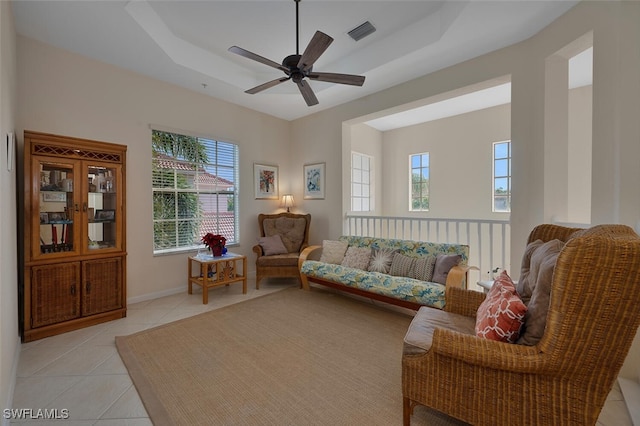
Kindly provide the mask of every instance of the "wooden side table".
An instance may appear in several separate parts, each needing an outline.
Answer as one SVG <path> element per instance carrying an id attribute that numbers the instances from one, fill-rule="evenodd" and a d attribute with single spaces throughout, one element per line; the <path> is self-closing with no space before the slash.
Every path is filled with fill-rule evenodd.
<path id="1" fill-rule="evenodd" d="M 188 259 L 188 294 L 192 294 L 193 283 L 201 286 L 203 290 L 203 304 L 208 304 L 208 289 L 236 282 L 242 282 L 243 286 L 243 294 L 247 294 L 247 263 L 246 256 L 228 252 L 225 255 L 216 257 L 209 255 L 204 255 L 190 256 Z M 238 262 L 242 262 L 242 269 L 239 268 Z M 197 268 L 194 269 L 194 263 Z"/>

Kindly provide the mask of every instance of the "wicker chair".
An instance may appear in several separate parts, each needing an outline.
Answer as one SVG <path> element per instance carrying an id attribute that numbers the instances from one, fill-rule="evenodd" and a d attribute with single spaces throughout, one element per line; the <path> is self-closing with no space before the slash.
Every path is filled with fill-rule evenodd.
<path id="1" fill-rule="evenodd" d="M 566 243 L 558 256 L 552 278 L 550 304 L 543 336 L 536 346 L 503 343 L 441 328 L 434 328 L 430 350 L 424 350 L 405 343 L 402 362 L 403 412 L 405 425 L 409 425 L 413 407 L 418 403 L 474 425 L 595 424 L 632 343 L 640 322 L 640 238 L 631 228 L 621 225 L 603 225 L 580 231 L 553 225 L 539 225 L 529 235 L 529 241 L 560 239 Z M 485 294 L 451 287 L 447 290 L 445 311 L 473 317 Z"/>
<path id="2" fill-rule="evenodd" d="M 276 214 L 259 214 L 258 219 L 261 237 L 268 237 L 279 234 L 288 253 L 267 255 L 260 244 L 254 246 L 253 251 L 257 254 L 256 265 L 256 289 L 259 289 L 261 278 L 272 277 L 299 277 L 298 260 L 301 251 L 308 246 L 309 231 L 311 215 L 294 214 L 289 212 Z"/>

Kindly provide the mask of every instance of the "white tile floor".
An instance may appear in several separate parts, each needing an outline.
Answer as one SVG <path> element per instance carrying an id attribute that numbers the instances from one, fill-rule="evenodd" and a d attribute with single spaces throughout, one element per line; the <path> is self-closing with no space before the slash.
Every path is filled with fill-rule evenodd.
<path id="1" fill-rule="evenodd" d="M 209 290 L 209 305 L 203 305 L 201 291 L 195 288 L 193 295 L 182 293 L 128 306 L 127 318 L 24 344 L 20 358 L 13 408 L 33 409 L 33 416 L 37 414 L 37 409 L 58 409 L 61 417 L 65 408 L 69 414 L 68 420 L 48 421 L 42 419 L 12 420 L 11 424 L 33 423 L 38 425 L 107 426 L 140 426 L 152 424 L 125 368 L 116 350 L 114 336 L 125 335 L 232 304 L 298 284 L 295 280 L 264 280 L 260 290 L 255 290 L 253 281 L 248 282 L 248 295 L 242 295 L 240 284 Z M 617 384 L 609 396 L 598 422 L 601 426 L 632 426 L 631 421 Z"/>

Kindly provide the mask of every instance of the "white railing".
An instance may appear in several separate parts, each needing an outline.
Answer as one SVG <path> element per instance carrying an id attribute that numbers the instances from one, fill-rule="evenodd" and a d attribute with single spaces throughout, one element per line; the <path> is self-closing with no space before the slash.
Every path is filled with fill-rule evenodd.
<path id="1" fill-rule="evenodd" d="M 358 215 L 346 214 L 343 234 L 350 235 L 411 240 L 440 243 L 453 243 L 469 245 L 469 265 L 480 267 L 480 272 L 471 275 L 470 280 L 486 279 L 489 271 L 497 267 L 511 271 L 510 254 L 510 221 L 474 219 L 457 219 L 398 217 Z"/>

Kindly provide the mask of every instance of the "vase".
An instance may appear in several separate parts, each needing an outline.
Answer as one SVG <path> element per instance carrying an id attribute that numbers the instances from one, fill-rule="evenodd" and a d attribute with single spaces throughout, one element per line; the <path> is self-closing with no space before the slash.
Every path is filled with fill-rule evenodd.
<path id="1" fill-rule="evenodd" d="M 222 255 L 223 253 L 223 247 L 219 246 L 215 246 L 211 248 L 212 253 L 214 257 L 218 257 Z"/>

